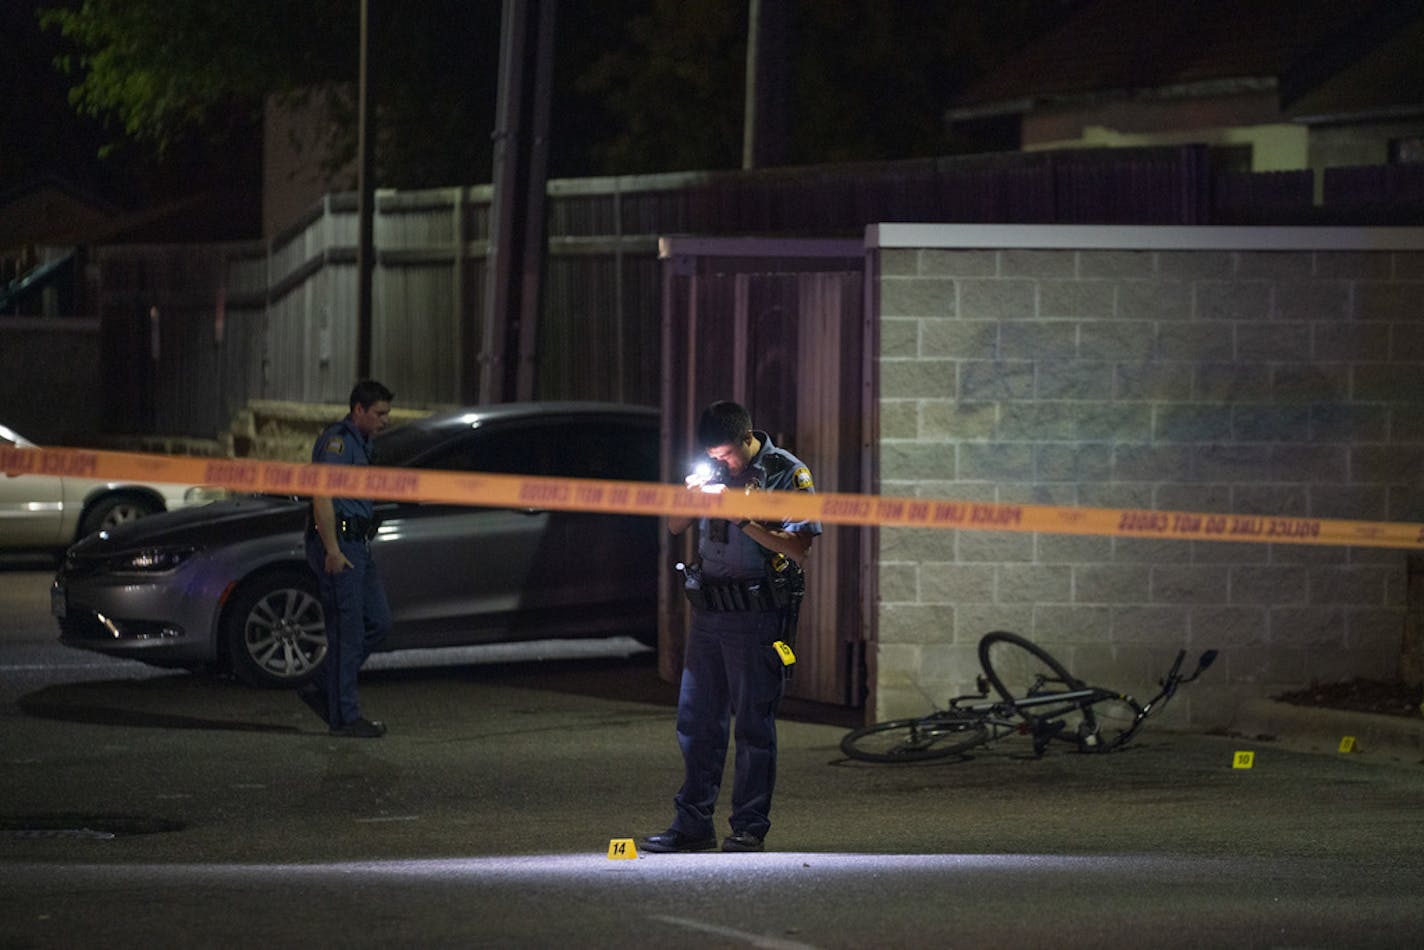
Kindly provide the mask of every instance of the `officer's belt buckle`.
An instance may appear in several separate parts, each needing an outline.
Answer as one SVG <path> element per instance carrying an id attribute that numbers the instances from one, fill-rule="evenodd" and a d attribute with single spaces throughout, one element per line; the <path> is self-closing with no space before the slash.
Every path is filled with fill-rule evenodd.
<path id="1" fill-rule="evenodd" d="M 374 523 L 368 519 L 350 518 L 339 518 L 337 526 L 339 536 L 347 540 L 367 541 L 374 535 Z"/>

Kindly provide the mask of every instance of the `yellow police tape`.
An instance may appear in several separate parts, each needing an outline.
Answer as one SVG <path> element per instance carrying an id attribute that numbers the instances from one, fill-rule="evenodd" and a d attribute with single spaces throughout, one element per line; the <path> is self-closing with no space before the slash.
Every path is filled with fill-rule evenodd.
<path id="1" fill-rule="evenodd" d="M 237 491 L 286 495 L 324 495 L 497 507 L 570 510 L 607 513 L 768 520 L 818 520 L 824 523 L 1218 541 L 1424 549 L 1424 524 L 979 502 L 945 499 L 800 492 L 703 493 L 670 484 L 518 476 L 393 468 L 305 464 L 239 459 L 221 459 L 74 449 L 0 448 L 0 470 L 7 475 L 41 474 L 99 479 L 214 485 Z"/>

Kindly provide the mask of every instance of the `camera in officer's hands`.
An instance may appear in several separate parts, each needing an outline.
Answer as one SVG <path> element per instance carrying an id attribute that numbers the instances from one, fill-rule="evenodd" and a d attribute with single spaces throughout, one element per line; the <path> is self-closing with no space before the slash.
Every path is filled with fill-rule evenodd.
<path id="1" fill-rule="evenodd" d="M 689 488 L 700 488 L 703 492 L 713 493 L 725 491 L 725 481 L 729 473 L 726 464 L 719 461 L 703 459 L 694 464 L 690 473 L 685 477 L 685 485 Z"/>

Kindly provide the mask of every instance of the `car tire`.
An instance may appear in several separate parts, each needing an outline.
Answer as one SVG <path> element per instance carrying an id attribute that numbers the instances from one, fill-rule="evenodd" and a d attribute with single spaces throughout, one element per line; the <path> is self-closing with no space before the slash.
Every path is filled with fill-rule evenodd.
<path id="1" fill-rule="evenodd" d="M 327 649 L 324 625 L 324 613 L 316 580 L 307 570 L 291 569 L 263 574 L 244 583 L 229 602 L 222 624 L 225 649 L 233 674 L 244 682 L 257 687 L 294 689 L 311 680 L 325 661 Z"/>
<path id="2" fill-rule="evenodd" d="M 161 503 L 151 498 L 130 492 L 107 495 L 92 502 L 82 517 L 76 540 L 81 539 L 100 530 L 111 528 L 162 511 L 163 507 Z"/>

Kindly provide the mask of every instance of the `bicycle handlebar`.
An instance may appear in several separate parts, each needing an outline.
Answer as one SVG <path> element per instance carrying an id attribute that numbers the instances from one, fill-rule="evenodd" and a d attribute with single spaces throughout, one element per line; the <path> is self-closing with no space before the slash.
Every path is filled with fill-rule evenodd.
<path id="1" fill-rule="evenodd" d="M 1159 685 L 1165 685 L 1179 679 L 1179 671 L 1187 651 L 1183 649 L 1178 651 L 1174 662 L 1165 677 L 1159 681 Z"/>
<path id="2" fill-rule="evenodd" d="M 1175 660 L 1168 673 L 1159 682 L 1161 689 L 1157 695 L 1143 705 L 1141 718 L 1145 719 L 1159 703 L 1165 704 L 1175 693 L 1180 685 L 1192 682 L 1214 662 L 1218 655 L 1217 649 L 1209 649 L 1203 652 L 1198 659 L 1197 668 L 1189 675 L 1183 676 L 1179 671 L 1186 655 L 1186 649 L 1179 650 Z"/>

